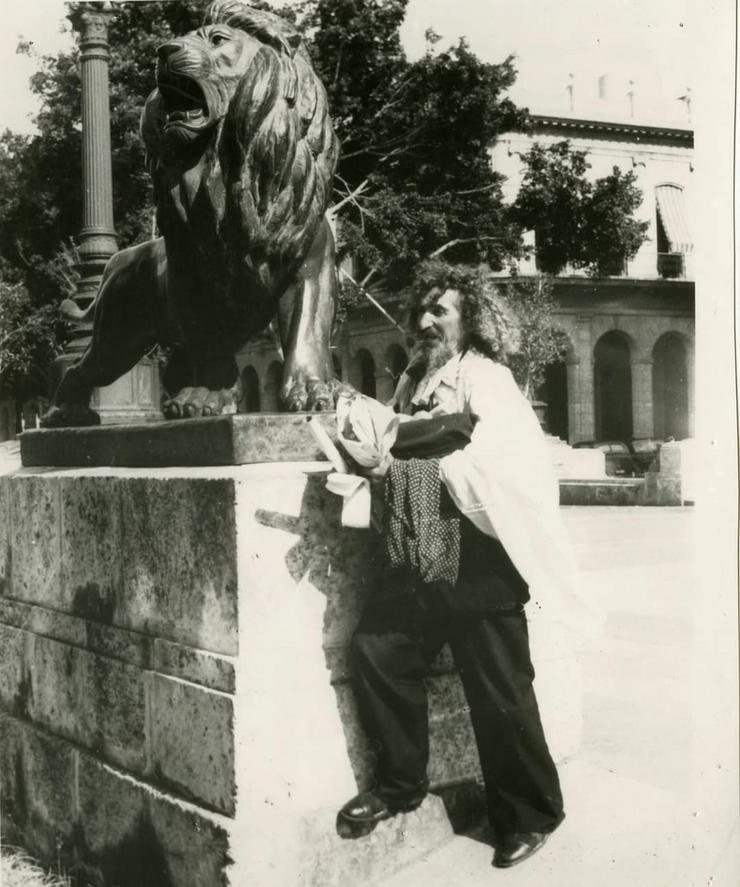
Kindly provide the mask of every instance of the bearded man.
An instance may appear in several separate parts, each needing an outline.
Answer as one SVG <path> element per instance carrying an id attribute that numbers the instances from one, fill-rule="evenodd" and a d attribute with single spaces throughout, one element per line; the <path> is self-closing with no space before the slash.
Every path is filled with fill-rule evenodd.
<path id="1" fill-rule="evenodd" d="M 426 272 L 411 304 L 410 319 L 420 344 L 394 395 L 395 409 L 414 418 L 447 416 L 471 423 L 467 442 L 438 458 L 396 458 L 383 466 L 386 508 L 385 547 L 388 568 L 370 597 L 352 641 L 354 681 L 363 726 L 377 754 L 374 787 L 349 801 L 338 814 L 337 829 L 344 838 L 367 835 L 380 820 L 418 808 L 427 791 L 428 733 L 425 673 L 445 642 L 449 643 L 466 693 L 483 774 L 494 847 L 493 865 L 504 869 L 535 854 L 565 817 L 557 771 L 547 746 L 534 693 L 525 604 L 532 598 L 538 606 L 555 589 L 570 603 L 581 604 L 571 582 L 574 565 L 558 510 L 558 490 L 545 439 L 534 413 L 503 363 L 512 344 L 505 313 L 489 281 L 477 272 L 436 265 Z"/>

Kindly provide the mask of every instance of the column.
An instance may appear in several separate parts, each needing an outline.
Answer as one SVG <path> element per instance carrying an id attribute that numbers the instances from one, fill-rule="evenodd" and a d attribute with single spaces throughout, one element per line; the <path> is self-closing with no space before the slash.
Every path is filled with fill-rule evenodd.
<path id="1" fill-rule="evenodd" d="M 695 356 L 693 343 L 687 347 L 686 360 L 687 378 L 688 426 L 687 432 L 689 437 L 695 437 Z"/>
<path id="2" fill-rule="evenodd" d="M 580 391 L 579 364 L 577 360 L 573 359 L 566 362 L 568 401 L 568 417 L 569 443 L 573 443 L 582 439 L 580 417 L 581 413 L 580 408 Z"/>
<path id="3" fill-rule="evenodd" d="M 87 308 L 97 294 L 104 268 L 118 247 L 113 221 L 113 204 L 108 69 L 109 50 L 108 27 L 114 14 L 112 2 L 85 3 L 79 21 L 81 82 L 83 219 L 79 239 L 80 262 L 77 267 L 81 277 L 73 300 L 81 310 Z M 159 368 L 155 360 L 144 358 L 130 371 L 108 386 L 95 390 L 91 406 L 98 411 L 104 423 L 149 421 L 161 418 Z M 68 367 L 82 355 L 90 340 L 93 325 L 77 321 L 73 325 L 72 336 L 60 358 L 55 363 L 54 374 L 57 381 L 61 379 Z"/>
<path id="4" fill-rule="evenodd" d="M 591 315 L 577 316 L 574 343 L 574 357 L 567 361 L 569 425 L 569 442 L 573 443 L 583 440 L 592 440 L 595 434 L 594 411 L 593 362 L 593 352 L 591 340 Z"/>
<path id="5" fill-rule="evenodd" d="M 633 357 L 631 362 L 632 382 L 632 404 L 633 436 L 637 438 L 642 437 L 653 437 L 654 433 L 653 377 L 653 358 L 641 357 Z"/>
<path id="6" fill-rule="evenodd" d="M 81 15 L 80 47 L 82 102 L 82 170 L 83 210 L 82 228 L 79 237 L 79 252 L 81 259 L 77 269 L 81 276 L 74 299 L 80 309 L 85 309 L 96 295 L 104 267 L 118 247 L 113 221 L 113 207 L 108 77 L 108 24 L 113 14 L 111 3 L 91 5 Z M 73 336 L 65 351 L 65 356 L 79 357 L 89 341 L 92 325 L 77 323 L 74 327 Z"/>
<path id="7" fill-rule="evenodd" d="M 395 383 L 385 360 L 381 359 L 380 365 L 376 364 L 375 380 L 376 382 L 376 399 L 382 403 L 387 402 L 393 396 L 395 389 Z"/>

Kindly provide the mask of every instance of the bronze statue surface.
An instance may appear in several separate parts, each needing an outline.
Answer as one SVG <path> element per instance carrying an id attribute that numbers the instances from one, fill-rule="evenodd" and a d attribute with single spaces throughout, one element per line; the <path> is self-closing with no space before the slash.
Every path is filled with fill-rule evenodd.
<path id="1" fill-rule="evenodd" d="M 158 344 L 169 354 L 162 378 L 167 395 L 162 409 L 167 418 L 220 414 L 232 410 L 238 379 L 235 353 L 276 317 L 284 356 L 283 401 L 291 411 L 332 407 L 335 389 L 329 343 L 337 290 L 333 234 L 325 217 L 339 148 L 328 113 L 325 90 L 314 71 L 298 31 L 280 17 L 248 7 L 239 0 L 217 0 L 208 6 L 203 26 L 158 48 L 157 87 L 146 102 L 141 122 L 161 238 L 118 252 L 107 265 L 97 297 L 86 315 L 94 320 L 91 345 L 60 383 L 54 405 L 41 422 L 48 427 L 98 423 L 99 417 L 88 407 L 93 388 L 110 384 Z"/>

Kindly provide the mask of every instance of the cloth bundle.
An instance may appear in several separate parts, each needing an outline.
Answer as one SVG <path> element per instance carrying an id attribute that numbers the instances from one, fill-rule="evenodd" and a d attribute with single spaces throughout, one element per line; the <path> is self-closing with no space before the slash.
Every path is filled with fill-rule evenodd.
<path id="1" fill-rule="evenodd" d="M 412 459 L 440 458 L 469 444 L 473 428 L 472 420 L 465 413 L 453 413 L 422 419 L 406 421 L 399 425 L 396 438 L 391 450 L 392 455 L 399 459 Z"/>
<path id="2" fill-rule="evenodd" d="M 401 418 L 389 408 L 375 400 L 360 394 L 339 397 L 336 408 L 338 442 L 349 457 L 363 469 L 376 469 L 389 460 Z M 328 490 L 343 497 L 342 526 L 364 528 L 372 526 L 379 531 L 381 523 L 381 513 L 374 507 L 369 478 L 349 473 L 336 472 L 328 475 L 326 485 Z"/>
<path id="3" fill-rule="evenodd" d="M 460 553 L 460 515 L 448 499 L 443 500 L 443 487 L 439 477 L 439 459 L 413 459 L 397 460 L 392 463 L 385 477 L 383 542 L 386 562 L 390 569 L 400 569 L 411 574 L 413 578 L 427 584 L 444 581 L 454 585 L 458 577 Z"/>
<path id="4" fill-rule="evenodd" d="M 435 417 L 415 420 L 398 415 L 390 408 L 367 396 L 355 394 L 341 397 L 337 403 L 337 437 L 340 445 L 348 456 L 364 469 L 377 469 L 392 457 L 400 459 L 440 457 L 466 445 L 472 432 L 472 421 L 464 414 L 439 415 Z M 341 460 L 326 454 L 339 470 L 327 476 L 326 486 L 330 491 L 343 497 L 342 522 L 344 526 L 361 528 L 372 526 L 377 530 L 381 530 L 381 512 L 374 506 L 369 479 L 347 472 Z"/>
<path id="5" fill-rule="evenodd" d="M 367 469 L 377 468 L 388 459 L 392 447 L 395 442 L 401 417 L 392 410 L 372 398 L 359 394 L 339 397 L 336 407 L 338 440 L 348 455 L 359 465 Z"/>

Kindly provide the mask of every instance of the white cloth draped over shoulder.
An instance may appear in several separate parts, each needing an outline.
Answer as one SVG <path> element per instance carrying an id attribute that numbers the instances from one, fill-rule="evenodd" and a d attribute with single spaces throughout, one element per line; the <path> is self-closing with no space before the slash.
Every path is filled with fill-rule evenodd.
<path id="1" fill-rule="evenodd" d="M 461 412 L 469 414 L 475 425 L 469 445 L 440 459 L 440 475 L 458 509 L 484 534 L 499 538 L 512 561 L 529 586 L 531 598 L 528 613 L 535 618 L 540 607 L 546 617 L 563 623 L 578 633 L 592 634 L 598 630 L 600 620 L 580 589 L 579 573 L 568 534 L 559 512 L 559 490 L 545 436 L 527 399 L 521 392 L 508 369 L 470 349 L 452 358 L 414 390 L 408 376 L 401 377 L 394 400 L 401 409 L 420 406 L 430 414 Z"/>

